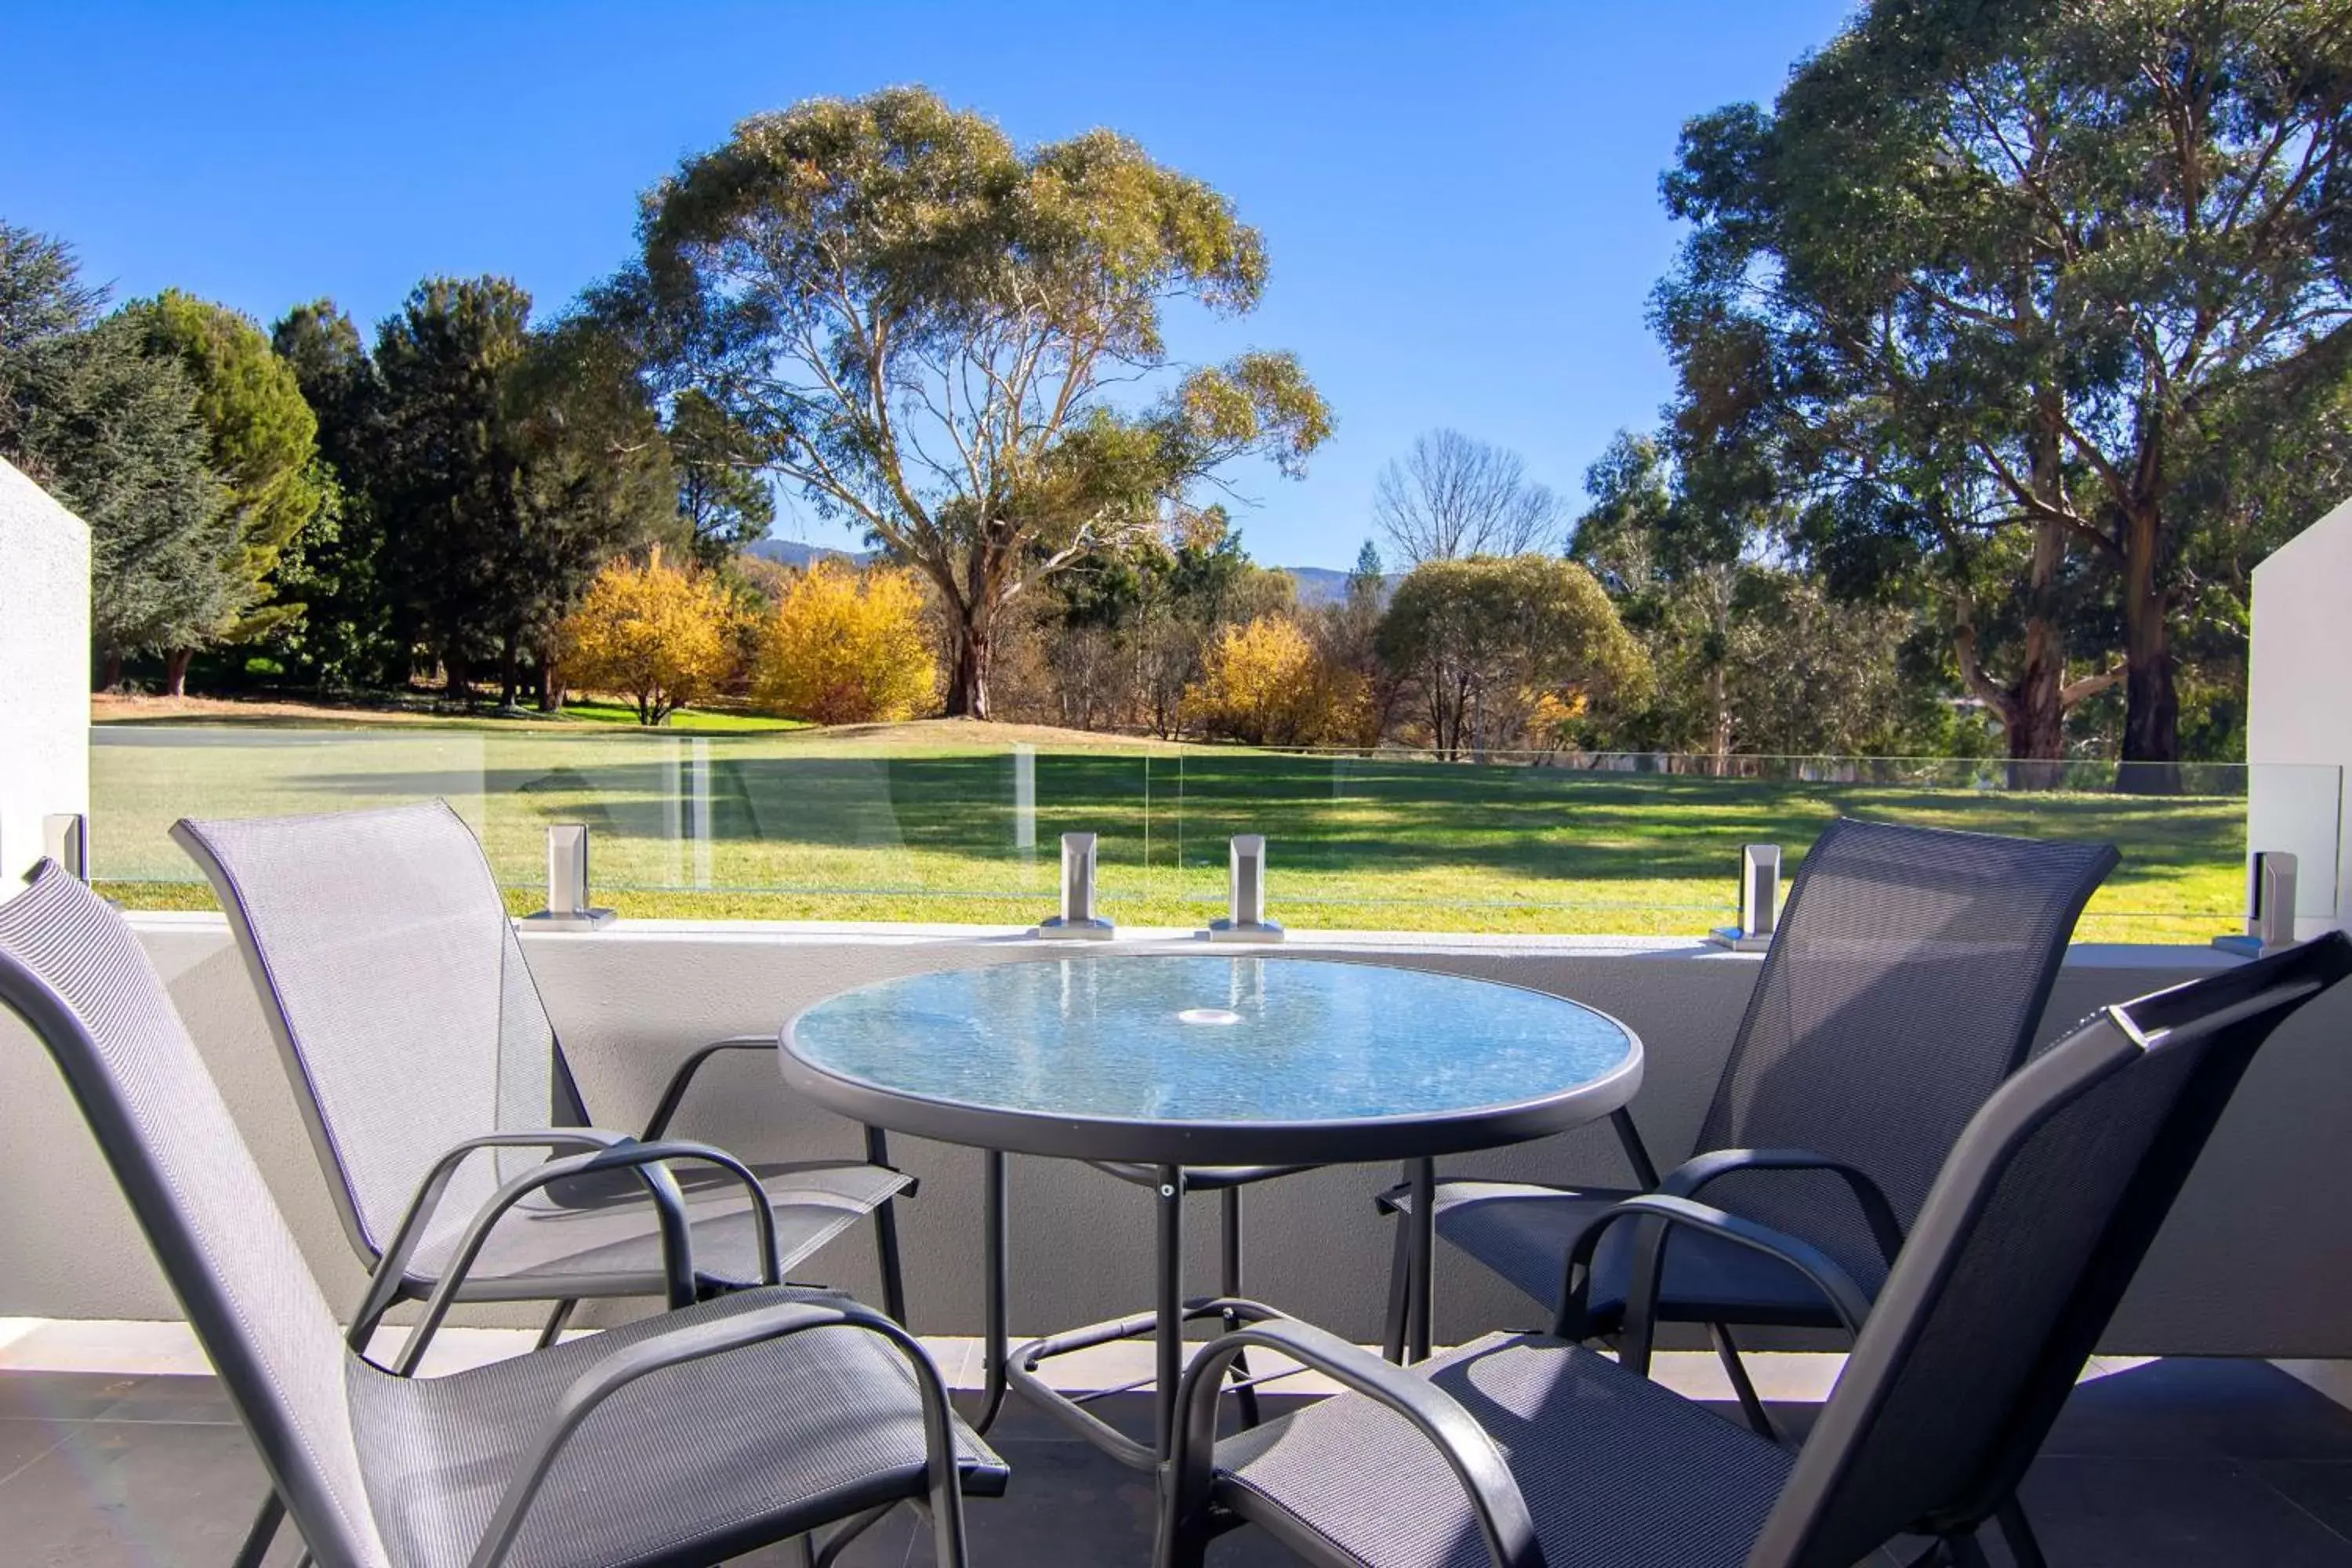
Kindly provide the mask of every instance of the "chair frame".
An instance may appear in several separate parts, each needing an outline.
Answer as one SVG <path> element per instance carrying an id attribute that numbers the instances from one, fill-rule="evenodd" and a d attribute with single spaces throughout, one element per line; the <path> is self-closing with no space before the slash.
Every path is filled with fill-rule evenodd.
<path id="1" fill-rule="evenodd" d="M 1891 1263 L 1904 1236 L 1892 1206 L 1867 1173 L 1844 1162 L 1801 1149 L 1723 1149 L 1700 1151 L 1663 1176 L 1628 1107 L 1619 1108 L 1608 1119 L 1640 1193 L 1693 1199 L 1710 1183 L 1740 1171 L 1821 1171 L 1838 1175 L 1853 1193 L 1885 1262 Z M 1426 1359 L 1432 1352 L 1431 1277 L 1435 1260 L 1433 1211 L 1437 1178 L 1433 1160 L 1407 1163 L 1401 1189 L 1412 1191 L 1415 1215 L 1398 1217 L 1382 1353 L 1395 1363 Z M 1730 1321 L 1707 1321 L 1707 1335 L 1749 1425 L 1762 1436 L 1781 1438 L 1742 1363 Z M 2045 955 L 2032 988 L 2032 1016 L 2042 1017 L 2064 960 L 2063 942 Z M 2082 910 L 2121 858 L 2109 845 L 2095 876 L 2087 877 L 2076 892 L 2067 921 L 2070 932 Z M 1852 1331 L 1834 1304 L 1824 1301 L 1822 1312 L 1774 1325 Z M 1768 951 L 1734 1041 L 1745 1038 L 1778 952 Z M 1572 1269 L 1564 1267 L 1554 1331 L 1565 1326 Z M 2012 1072 L 2029 1057 L 2032 1045 L 2031 1026 L 2015 1044 L 2006 1071 Z M 1809 869 L 1801 866 L 1783 923 L 1797 913 Z M 1375 1201 L 1384 1212 L 1394 1212 L 1393 1189 Z M 1852 821 L 1861 827 L 1879 826 L 1841 817 L 1830 831 Z M 1654 1333 L 1654 1319 L 1644 1325 L 1644 1334 Z"/>
<path id="2" fill-rule="evenodd" d="M 777 1048 L 774 1035 L 734 1035 L 698 1046 L 674 1068 L 644 1130 L 634 1139 L 596 1126 L 589 1115 L 562 1043 L 525 960 L 525 979 L 549 1026 L 552 1064 L 550 1103 L 559 1125 L 469 1139 L 445 1152 L 420 1184 L 400 1231 L 410 1243 L 392 1268 L 395 1247 L 372 1241 L 310 1082 L 311 1069 L 293 1037 L 283 995 L 235 880 L 192 820 L 181 819 L 169 834 L 206 876 L 226 915 L 285 1071 L 298 1089 L 295 1098 L 348 1240 L 371 1272 L 360 1316 L 373 1321 L 401 1302 L 431 1300 L 438 1286 L 434 1277 L 408 1274 L 405 1265 L 431 1209 L 462 1158 L 478 1149 L 521 1146 L 554 1148 L 661 1142 L 701 1069 L 726 1052 Z M 606 1279 L 586 1275 L 566 1278 L 571 1295 L 552 1294 L 543 1280 L 509 1288 L 495 1279 L 468 1283 L 458 1299 L 468 1301 L 554 1301 L 555 1306 L 541 1331 L 541 1345 L 555 1343 L 583 1298 L 644 1294 L 635 1279 Z M 909 1176 L 906 1188 L 871 1211 L 884 1312 L 903 1323 L 908 1310 L 895 1205 L 898 1197 L 914 1195 L 918 1184 Z M 764 1187 L 733 1157 L 700 1144 L 696 1154 L 677 1156 L 723 1167 L 750 1186 L 767 1243 L 774 1238 Z M 696 1278 L 682 1295 L 666 1242 L 667 1294 L 673 1307 L 724 1289 L 718 1281 Z M 870 1125 L 862 1127 L 865 1163 L 893 1172 L 885 1131 Z M 682 1214 L 682 1198 L 673 1187 L 667 1199 L 655 1189 L 656 1210 L 665 1227 Z"/>
<path id="3" fill-rule="evenodd" d="M 1699 1231 L 1771 1255 L 1811 1278 L 1858 1339 L 1870 1328 L 1796 1459 L 1780 1498 L 1751 1547 L 1751 1568 L 1822 1568 L 1818 1539 L 1870 1434 L 1868 1423 L 1900 1375 L 2011 1156 L 2053 1115 L 2162 1046 L 2176 1027 L 2214 1039 L 2158 1126 L 2098 1230 L 2098 1239 L 2044 1338 L 1973 1483 L 1949 1506 L 1914 1522 L 1933 1542 L 1913 1568 L 1950 1557 L 1965 1568 L 1987 1563 L 1977 1532 L 1998 1522 L 2023 1568 L 2044 1562 L 2014 1495 L 2257 1050 L 2287 1013 L 2352 974 L 2352 939 L 2334 932 L 2274 956 L 2100 1011 L 1994 1091 L 1958 1142 L 1875 1303 L 1830 1257 L 1805 1242 L 1681 1195 L 1646 1193 L 1619 1202 L 1579 1240 L 1557 1339 L 1576 1341 L 1601 1232 L 1627 1220 L 1648 1229 L 1625 1311 L 1629 1326 L 1654 1312 L 1664 1237 L 1677 1227 Z M 1324 1373 L 1402 1416 L 1438 1450 L 1462 1487 L 1496 1568 L 1544 1568 L 1545 1557 L 1528 1507 L 1495 1441 L 1453 1397 L 1411 1370 L 1319 1329 L 1271 1313 L 1204 1346 L 1184 1373 L 1155 1560 L 1158 1568 L 1200 1568 L 1209 1542 L 1244 1522 L 1218 1501 L 1216 1392 L 1236 1359 L 1250 1348 L 1268 1349 Z M 1308 1530 L 1283 1526 L 1261 1525 L 1308 1561 L 1358 1568 Z M 1647 1329 L 1626 1336 L 1628 1373 L 1647 1375 Z M 2227 1034 L 2270 1014 L 2269 1026 Z"/>
<path id="4" fill-rule="evenodd" d="M 270 1477 L 271 1494 L 236 1562 L 258 1565 L 284 1514 L 293 1515 L 309 1557 L 330 1568 L 365 1563 L 372 1553 L 344 1529 L 339 1509 L 281 1407 L 236 1310 L 141 1132 L 109 1083 L 91 1066 L 104 1055 L 73 1005 L 50 982 L 7 951 L 0 950 L 0 1006 L 17 1016 L 48 1049 L 247 1428 Z M 845 1299 L 836 1303 L 785 1302 L 648 1339 L 591 1372 L 569 1389 L 530 1464 L 509 1479 L 499 1510 L 471 1555 L 472 1568 L 493 1568 L 507 1558 L 551 1469 L 598 1405 L 651 1373 L 821 1328 L 850 1327 L 882 1337 L 909 1364 L 917 1387 L 926 1441 L 925 1487 L 940 1562 L 959 1566 L 968 1561 L 953 1416 L 944 1381 L 919 1341 L 900 1322 Z M 499 1194 L 509 1203 L 543 1183 L 613 1168 L 658 1172 L 662 1160 L 731 1158 L 692 1143 L 625 1143 L 542 1165 Z M 824 1545 L 825 1561 L 879 1514 L 870 1507 L 848 1515 Z M 456 1297 L 466 1258 L 460 1255 L 436 1296 L 442 1311 Z M 682 1224 L 666 1223 L 665 1233 L 690 1266 L 690 1239 Z M 763 1258 L 767 1285 L 781 1284 L 771 1230 Z M 32 878 L 67 875 L 53 861 L 42 861 Z M 475 1224 L 481 1235 L 496 1216 L 486 1212 Z M 677 1563 L 703 1560 L 681 1552 Z"/>

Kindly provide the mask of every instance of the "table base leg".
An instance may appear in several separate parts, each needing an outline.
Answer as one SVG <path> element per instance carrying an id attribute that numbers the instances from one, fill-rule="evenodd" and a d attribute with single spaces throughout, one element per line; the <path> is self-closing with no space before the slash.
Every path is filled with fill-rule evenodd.
<path id="1" fill-rule="evenodd" d="M 1407 1163 L 1406 1175 L 1412 1188 L 1412 1213 L 1403 1219 L 1411 1226 L 1411 1244 L 1408 1358 L 1412 1363 L 1426 1360 L 1432 1352 L 1433 1306 L 1434 1214 L 1434 1163 L 1425 1158 Z"/>
<path id="2" fill-rule="evenodd" d="M 983 1400 L 971 1424 L 975 1431 L 985 1435 L 999 1415 L 1007 1390 L 1009 1264 L 1008 1177 L 1007 1156 L 1000 1151 L 984 1151 L 983 1172 L 984 1333 L 982 1345 Z"/>
<path id="3" fill-rule="evenodd" d="M 1163 1460 L 1171 1450 L 1178 1387 L 1182 1369 L 1184 1308 L 1182 1294 L 1182 1226 L 1185 1177 L 1181 1166 L 1161 1166 L 1156 1194 L 1158 1215 L 1158 1238 L 1156 1322 L 1157 1380 L 1155 1432 L 1157 1451 Z"/>

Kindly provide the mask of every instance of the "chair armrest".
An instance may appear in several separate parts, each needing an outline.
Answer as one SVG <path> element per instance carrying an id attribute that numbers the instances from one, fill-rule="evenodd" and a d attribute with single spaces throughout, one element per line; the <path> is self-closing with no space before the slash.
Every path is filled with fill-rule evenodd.
<path id="1" fill-rule="evenodd" d="M 1805 1276 L 1831 1303 L 1850 1332 L 1858 1333 L 1871 1300 L 1831 1258 L 1809 1243 L 1687 1198 L 1647 1193 L 1613 1205 L 1578 1237 L 1568 1257 L 1568 1279 L 1555 1331 L 1560 1339 L 1585 1339 L 1592 1258 L 1602 1237 L 1611 1225 L 1631 1218 L 1658 1222 L 1638 1251 L 1626 1303 L 1621 1362 L 1646 1376 L 1665 1238 L 1675 1225 L 1705 1231 L 1781 1261 Z"/>
<path id="2" fill-rule="evenodd" d="M 1715 1151 L 1696 1156 L 1655 1184 L 1655 1191 L 1664 1195 L 1693 1198 L 1709 1183 L 1737 1172 L 1760 1170 L 1819 1170 L 1838 1175 L 1853 1194 L 1886 1263 L 1890 1268 L 1904 1241 L 1903 1228 L 1882 1190 L 1866 1173 L 1848 1163 L 1803 1149 L 1744 1149 Z"/>
<path id="3" fill-rule="evenodd" d="M 668 1139 L 634 1142 L 627 1147 L 627 1161 L 609 1160 L 599 1163 L 604 1167 L 621 1164 L 640 1165 L 646 1162 L 701 1163 L 710 1165 L 732 1176 L 744 1188 L 750 1204 L 761 1272 L 761 1284 L 772 1286 L 783 1283 L 772 1201 L 761 1180 L 748 1164 L 721 1148 L 694 1141 Z"/>
<path id="4" fill-rule="evenodd" d="M 473 1568 L 493 1568 L 509 1552 L 532 1504 L 562 1451 L 590 1415 L 611 1396 L 647 1375 L 666 1369 L 820 1328 L 853 1328 L 882 1336 L 908 1361 L 917 1384 L 925 1432 L 928 1476 L 936 1525 L 956 1536 L 960 1550 L 943 1561 L 961 1562 L 961 1513 L 955 1428 L 947 1393 L 936 1366 L 912 1334 L 879 1313 L 845 1298 L 830 1301 L 787 1300 L 650 1336 L 604 1360 L 571 1384 L 527 1464 L 509 1481 L 496 1513 L 469 1560 Z"/>
<path id="5" fill-rule="evenodd" d="M 550 1184 L 583 1174 L 622 1168 L 641 1169 L 651 1191 L 660 1227 L 665 1274 L 672 1310 L 692 1304 L 697 1295 L 690 1235 L 682 1194 L 662 1162 L 701 1151 L 700 1146 L 672 1143 L 639 1143 L 625 1139 L 589 1153 L 548 1162 L 506 1183 L 474 1215 L 426 1301 L 423 1313 L 393 1372 L 404 1377 L 413 1373 L 497 1222 L 522 1198 Z"/>
<path id="6" fill-rule="evenodd" d="M 355 1351 L 363 1349 L 382 1316 L 398 1298 L 409 1261 L 447 1186 L 467 1158 L 481 1150 L 514 1147 L 608 1149 L 631 1142 L 625 1135 L 592 1127 L 505 1131 L 466 1139 L 446 1149 L 422 1179 L 389 1243 L 378 1256 L 363 1301 L 352 1324 L 348 1342 Z M 640 1174 L 651 1190 L 655 1179 Z"/>
<path id="7" fill-rule="evenodd" d="M 777 1049 L 777 1036 L 750 1035 L 726 1037 L 700 1047 L 681 1062 L 666 1087 L 641 1136 L 647 1142 L 663 1138 L 700 1068 L 721 1052 L 743 1049 Z M 881 1129 L 870 1126 L 865 1129 L 865 1153 L 867 1163 L 890 1169 L 886 1135 Z M 904 1192 L 910 1196 L 917 1188 L 911 1177 Z"/>
<path id="8" fill-rule="evenodd" d="M 703 1045 L 686 1058 L 672 1076 L 641 1136 L 648 1142 L 662 1137 L 683 1101 L 694 1077 L 711 1058 L 725 1051 L 755 1048 L 778 1049 L 778 1037 L 772 1034 L 730 1037 Z"/>
<path id="9" fill-rule="evenodd" d="M 1545 1560 L 1528 1505 L 1494 1440 L 1460 1405 L 1427 1379 L 1312 1325 L 1276 1316 L 1230 1331 L 1208 1344 L 1193 1358 L 1180 1386 L 1171 1465 L 1172 1482 L 1162 1539 L 1178 1520 L 1206 1507 L 1213 1481 L 1218 1394 L 1234 1358 L 1252 1346 L 1269 1349 L 1314 1369 L 1401 1415 L 1423 1436 L 1448 1463 L 1465 1492 L 1496 1568 L 1545 1568 Z"/>

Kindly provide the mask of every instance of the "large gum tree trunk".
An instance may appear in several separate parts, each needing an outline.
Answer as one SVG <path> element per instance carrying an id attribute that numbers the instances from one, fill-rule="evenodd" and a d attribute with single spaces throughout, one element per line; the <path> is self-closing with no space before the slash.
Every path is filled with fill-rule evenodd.
<path id="1" fill-rule="evenodd" d="M 2030 652 L 2023 674 L 2011 690 L 2006 722 L 2011 790 L 2057 790 L 2063 783 L 2063 710 L 2059 697 L 2063 669 L 2043 652 L 2039 658 Z M 2029 647 L 2048 636 L 2043 624 L 2036 621 L 2029 634 Z"/>
<path id="2" fill-rule="evenodd" d="M 445 673 L 445 700 L 455 700 L 470 706 L 474 699 L 471 687 L 472 672 L 470 661 L 463 651 L 453 646 L 443 651 L 442 663 Z"/>
<path id="3" fill-rule="evenodd" d="M 2010 788 L 2017 790 L 2052 790 L 2063 784 L 2066 647 L 2057 595 L 2068 552 L 2068 537 L 2058 520 L 2046 518 L 2037 525 L 2027 594 L 2023 662 L 2004 708 L 2011 763 Z M 2037 416 L 2032 440 L 2032 480 L 2036 494 L 2053 502 L 2063 494 L 2063 393 L 2044 386 L 2036 392 Z"/>
<path id="4" fill-rule="evenodd" d="M 193 657 L 193 649 L 176 648 L 167 652 L 165 662 L 165 679 L 164 696 L 175 699 L 185 696 L 185 679 Z"/>
<path id="5" fill-rule="evenodd" d="M 2013 790 L 2050 790 L 2063 784 L 2064 740 L 2063 642 L 2062 631 L 2045 616 L 2032 616 L 2026 622 L 2026 652 L 2015 679 L 2000 682 L 1982 666 L 1973 631 L 1964 624 L 1956 635 L 1956 648 L 1970 690 L 1997 716 L 2002 726 L 2009 760 L 2008 787 Z"/>
<path id="6" fill-rule="evenodd" d="M 954 644 L 945 708 L 947 716 L 987 720 L 992 717 L 988 683 L 992 648 L 992 629 L 968 607 L 959 606 L 955 612 Z"/>
<path id="7" fill-rule="evenodd" d="M 2124 572 L 2126 716 L 2117 788 L 2129 793 L 2174 794 L 2180 789 L 2179 761 L 2179 702 L 2168 623 L 2166 596 L 2159 584 L 2160 518 L 2152 505 L 2132 519 Z"/>

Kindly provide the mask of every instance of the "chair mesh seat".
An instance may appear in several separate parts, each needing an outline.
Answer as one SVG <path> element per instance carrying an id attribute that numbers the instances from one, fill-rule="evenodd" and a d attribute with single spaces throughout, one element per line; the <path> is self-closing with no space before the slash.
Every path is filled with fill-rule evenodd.
<path id="1" fill-rule="evenodd" d="M 643 1189 L 631 1178 L 616 1198 L 571 1207 L 539 1194 L 517 1205 L 493 1229 L 460 1294 L 464 1299 L 540 1299 L 560 1284 L 573 1289 L 593 1279 L 603 1292 L 660 1294 L 665 1284 L 657 1221 Z M 752 1165 L 769 1194 L 782 1268 L 790 1268 L 910 1184 L 910 1178 L 887 1168 L 861 1163 L 788 1163 Z M 761 1279 L 756 1235 L 743 1188 L 730 1177 L 705 1178 L 697 1166 L 678 1165 L 686 1204 L 697 1274 L 729 1286 L 752 1285 Z M 410 1260 L 411 1275 L 432 1279 L 443 1273 L 462 1233 L 436 1226 Z"/>
<path id="2" fill-rule="evenodd" d="M 1547 1563 L 1559 1568 L 1736 1568 L 1747 1554 L 1786 1480 L 1793 1457 L 1763 1438 L 1582 1348 L 1544 1336 L 1492 1336 L 1423 1363 L 1421 1370 L 1477 1421 L 1502 1450 L 1538 1527 Z M 1487 1568 L 1490 1559 L 1459 1483 L 1437 1450 L 1402 1417 L 1365 1396 L 1344 1394 L 1219 1443 L 1220 1495 L 1236 1513 L 1275 1529 L 1303 1527 L 1343 1556 L 1381 1568 Z"/>
<path id="3" fill-rule="evenodd" d="M 1549 1312 L 1557 1308 L 1563 1290 L 1564 1259 L 1580 1236 L 1610 1205 L 1631 1194 L 1605 1189 L 1573 1190 L 1500 1182 L 1465 1181 L 1437 1184 L 1435 1223 L 1438 1237 L 1473 1255 Z M 1680 1231 L 1669 1236 L 1659 1296 L 1661 1316 L 1673 1321 L 1723 1321 L 1770 1326 L 1816 1326 L 1827 1320 L 1828 1310 L 1818 1289 L 1802 1274 L 1767 1255 L 1703 1232 Z M 1604 1237 L 1595 1252 L 1587 1306 L 1589 1329 L 1597 1334 L 1614 1331 L 1629 1291 L 1633 1253 L 1642 1227 L 1623 1223 Z M 1403 1185 L 1381 1196 L 1401 1213 L 1411 1213 L 1412 1189 Z M 1869 1289 L 1878 1281 L 1874 1274 L 1862 1282 Z"/>
<path id="4" fill-rule="evenodd" d="M 921 1493 L 926 1468 L 923 1431 L 915 1384 L 899 1354 L 874 1333 L 826 1327 L 651 1374 L 614 1394 L 588 1419 L 551 1471 L 508 1562 L 514 1568 L 577 1568 L 728 1555 L 743 1542 L 772 1540 L 867 1505 Z M 612 1354 L 647 1339 L 782 1301 L 839 1300 L 823 1292 L 774 1288 L 746 1291 L 531 1354 L 439 1379 L 402 1380 L 354 1360 L 350 1372 L 350 1400 L 370 1502 L 396 1568 L 450 1568 L 467 1563 L 514 1474 L 536 1448 L 567 1389 Z M 983 1441 L 958 1423 L 966 1491 L 1001 1492 L 1005 1467 Z"/>

